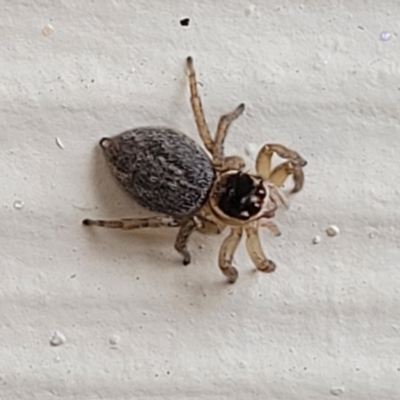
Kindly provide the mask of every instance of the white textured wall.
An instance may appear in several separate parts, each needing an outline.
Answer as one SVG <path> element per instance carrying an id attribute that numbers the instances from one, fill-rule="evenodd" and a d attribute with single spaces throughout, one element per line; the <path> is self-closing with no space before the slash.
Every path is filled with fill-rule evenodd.
<path id="1" fill-rule="evenodd" d="M 400 381 L 399 156 L 400 137 L 399 122 L 400 71 L 399 60 L 400 5 L 398 1 L 197 1 L 43 1 L 0 0 L 0 98 L 1 154 L 0 396 L 1 400 L 18 399 L 329 399 L 335 396 L 350 400 L 400 399 Z M 82 218 L 146 215 L 122 193 L 108 174 L 97 145 L 99 139 L 136 126 L 158 123 L 183 130 L 198 140 L 189 104 L 184 59 L 193 54 L 209 124 L 214 128 L 220 115 L 245 101 L 247 112 L 232 127 L 227 145 L 228 152 L 241 154 L 266 142 L 279 142 L 297 149 L 308 161 L 305 189 L 278 222 L 284 235 L 276 239 L 263 232 L 262 243 L 279 266 L 273 275 L 256 274 L 242 246 L 236 255 L 240 276 L 237 284 L 228 287 L 216 264 L 220 238 L 192 237 L 193 264 L 184 269 L 167 231 L 119 232 L 81 227 Z M 336 238 L 327 238 L 324 229 L 334 223 L 342 230 Z M 51 346 L 53 333 L 58 332 L 62 345 Z M 180 18 L 190 17 L 189 27 L 181 27 Z M 389 40 L 381 40 L 382 31 L 390 32 Z M 323 239 L 318 245 L 311 242 L 317 234 Z"/>

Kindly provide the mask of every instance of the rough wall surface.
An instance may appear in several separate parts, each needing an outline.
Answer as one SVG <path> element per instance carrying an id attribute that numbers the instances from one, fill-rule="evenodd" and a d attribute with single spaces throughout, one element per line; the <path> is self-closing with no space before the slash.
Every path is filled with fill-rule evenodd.
<path id="1" fill-rule="evenodd" d="M 400 2 L 393 1 L 170 1 L 43 1 L 1 0 L 0 37 L 1 214 L 0 343 L 0 399 L 13 399 L 329 399 L 336 396 L 350 400 L 400 399 L 400 251 L 398 170 L 400 70 L 399 63 Z M 171 231 L 163 230 L 127 233 L 83 228 L 79 222 L 86 217 L 112 218 L 147 214 L 121 192 L 107 172 L 97 144 L 99 139 L 136 126 L 161 124 L 182 130 L 198 141 L 189 103 L 184 61 L 187 55 L 194 56 L 209 125 L 214 129 L 220 116 L 245 101 L 246 113 L 232 126 L 227 144 L 228 153 L 248 154 L 249 165 L 254 162 L 254 149 L 266 142 L 279 142 L 298 150 L 308 160 L 306 188 L 294 200 L 291 209 L 276 220 L 284 234 L 277 239 L 263 232 L 262 244 L 279 266 L 273 275 L 256 274 L 242 245 L 235 256 L 240 275 L 236 284 L 228 287 L 216 264 L 221 237 L 192 236 L 192 264 L 184 268 L 172 247 Z M 324 230 L 333 223 L 341 229 L 337 237 L 328 237 Z M 189 26 L 180 25 L 183 18 L 189 18 Z M 322 241 L 312 244 L 317 235 Z"/>

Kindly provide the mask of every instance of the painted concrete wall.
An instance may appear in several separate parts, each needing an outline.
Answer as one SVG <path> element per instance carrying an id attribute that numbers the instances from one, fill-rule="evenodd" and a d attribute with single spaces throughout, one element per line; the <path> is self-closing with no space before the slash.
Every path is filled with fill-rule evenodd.
<path id="1" fill-rule="evenodd" d="M 329 399 L 337 396 L 351 400 L 400 399 L 400 343 L 399 194 L 398 183 L 400 135 L 398 109 L 400 92 L 399 43 L 399 1 L 171 1 L 1 1 L 0 26 L 1 223 L 0 334 L 0 399 Z M 279 267 L 273 275 L 256 273 L 242 245 L 234 258 L 241 274 L 235 286 L 227 285 L 216 264 L 221 237 L 192 236 L 192 265 L 184 267 L 173 249 L 171 231 L 123 232 L 83 228 L 79 222 L 85 217 L 108 218 L 148 215 L 121 192 L 106 170 L 97 140 L 136 126 L 160 124 L 180 129 L 199 141 L 189 105 L 184 59 L 190 54 L 195 58 L 206 115 L 213 130 L 220 116 L 244 101 L 248 110 L 231 128 L 226 151 L 246 155 L 251 168 L 255 149 L 267 142 L 279 142 L 298 150 L 308 161 L 305 189 L 294 199 L 291 210 L 276 219 L 283 233 L 279 239 L 262 232 L 263 245 Z M 328 237 L 324 230 L 333 223 L 341 230 L 337 237 Z M 180 25 L 183 18 L 189 18 L 188 26 Z"/>

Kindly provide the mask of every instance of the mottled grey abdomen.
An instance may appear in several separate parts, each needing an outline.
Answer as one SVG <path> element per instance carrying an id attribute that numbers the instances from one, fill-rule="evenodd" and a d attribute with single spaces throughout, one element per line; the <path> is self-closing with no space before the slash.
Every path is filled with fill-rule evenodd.
<path id="1" fill-rule="evenodd" d="M 212 185 L 214 181 L 214 172 L 211 161 L 205 151 L 194 141 L 182 133 L 167 128 L 149 127 L 130 130 L 111 138 L 102 139 L 100 143 L 103 149 L 114 176 L 139 204 L 152 211 L 179 217 L 183 217 L 196 212 L 205 204 Z"/>

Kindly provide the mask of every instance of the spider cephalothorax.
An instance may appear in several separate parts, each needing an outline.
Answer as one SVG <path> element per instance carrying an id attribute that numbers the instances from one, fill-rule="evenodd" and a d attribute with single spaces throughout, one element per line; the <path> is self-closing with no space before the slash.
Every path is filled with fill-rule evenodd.
<path id="1" fill-rule="evenodd" d="M 182 133 L 168 128 L 160 127 L 137 128 L 113 137 L 101 139 L 100 144 L 113 174 L 123 187 L 140 204 L 148 209 L 159 213 L 164 216 L 141 219 L 125 219 L 113 221 L 95 220 L 84 219 L 84 225 L 95 225 L 113 228 L 132 229 L 144 227 L 180 227 L 175 243 L 176 250 L 183 255 L 184 264 L 190 263 L 190 254 L 187 248 L 187 241 L 192 232 L 197 231 L 206 234 L 218 234 L 230 226 L 230 233 L 224 240 L 220 249 L 218 262 L 221 270 L 232 284 L 238 277 L 237 269 L 232 266 L 234 254 L 244 231 L 247 237 L 246 246 L 250 257 L 259 271 L 272 272 L 275 268 L 275 264 L 265 256 L 260 244 L 258 233 L 259 227 L 267 227 L 274 235 L 280 235 L 279 229 L 272 220 L 279 206 L 287 206 L 286 200 L 280 189 L 290 175 L 293 179 L 294 185 L 291 194 L 301 191 L 304 181 L 303 169 L 307 162 L 297 153 L 279 144 L 269 144 L 262 147 L 256 159 L 256 175 L 244 172 L 245 163 L 240 156 L 224 157 L 224 142 L 230 124 L 244 112 L 244 104 L 239 105 L 234 111 L 221 117 L 215 137 L 211 137 L 204 117 L 200 98 L 197 92 L 197 84 L 192 60 L 189 56 L 187 60 L 192 107 L 200 136 L 210 156 L 194 141 Z M 271 169 L 272 154 L 276 154 L 286 161 Z"/>

